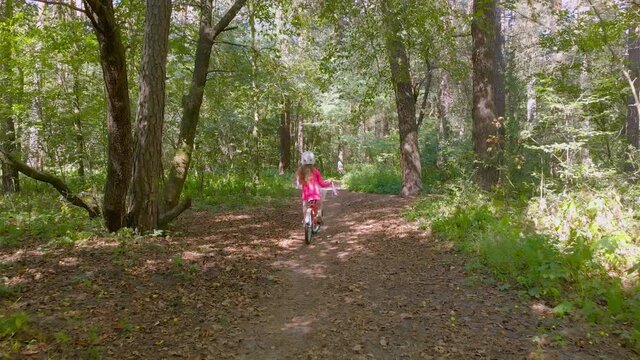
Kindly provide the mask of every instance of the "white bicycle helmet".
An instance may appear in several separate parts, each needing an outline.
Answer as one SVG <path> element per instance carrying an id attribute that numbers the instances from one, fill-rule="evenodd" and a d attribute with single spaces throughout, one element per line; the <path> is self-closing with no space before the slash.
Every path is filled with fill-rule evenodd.
<path id="1" fill-rule="evenodd" d="M 311 165 L 315 164 L 315 157 L 313 153 L 309 151 L 305 151 L 302 155 L 301 164 L 304 165 Z"/>

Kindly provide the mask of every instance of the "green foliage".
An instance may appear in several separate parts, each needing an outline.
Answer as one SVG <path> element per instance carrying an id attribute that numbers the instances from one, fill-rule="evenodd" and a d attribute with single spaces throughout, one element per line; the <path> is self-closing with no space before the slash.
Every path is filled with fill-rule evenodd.
<path id="1" fill-rule="evenodd" d="M 625 231 L 636 231 L 628 222 L 629 213 L 624 211 L 620 198 L 611 197 L 608 192 L 574 193 L 532 199 L 526 207 L 521 204 L 508 206 L 499 200 L 489 201 L 486 194 L 479 193 L 471 186 L 462 184 L 447 189 L 444 197 L 431 196 L 422 200 L 407 214 L 410 219 L 421 221 L 424 226 L 430 226 L 435 237 L 455 242 L 460 250 L 472 255 L 499 281 L 507 285 L 505 289 L 514 286 L 524 295 L 546 300 L 554 304 L 553 314 L 563 316 L 577 311 L 590 321 L 604 323 L 615 321 L 633 324 L 637 329 L 627 329 L 624 336 L 637 346 L 640 326 L 640 297 L 636 294 L 640 287 L 637 275 L 630 276 L 627 269 L 640 248 Z"/>
<path id="2" fill-rule="evenodd" d="M 283 175 L 278 175 L 276 171 L 267 170 L 262 172 L 257 183 L 248 174 L 230 174 L 218 176 L 207 174 L 200 177 L 191 177 L 185 187 L 185 193 L 196 200 L 196 207 L 205 208 L 215 210 L 259 205 L 289 201 L 296 191 L 293 187 L 294 176 L 290 173 Z"/>
<path id="3" fill-rule="evenodd" d="M 398 194 L 402 187 L 402 178 L 398 170 L 384 165 L 364 165 L 348 171 L 343 178 L 343 185 L 348 189 L 352 191 L 386 194 Z"/>
<path id="4" fill-rule="evenodd" d="M 32 190 L 29 189 L 29 181 L 23 181 L 24 191 L 17 194 L 3 194 L 0 203 L 0 246 L 17 246 L 27 239 L 43 241 L 55 246 L 72 244 L 78 241 L 86 239 L 101 231 L 101 225 L 98 220 L 89 220 L 85 211 L 70 205 L 53 190 L 46 187 L 39 190 L 40 196 L 33 196 Z"/>
<path id="5" fill-rule="evenodd" d="M 16 312 L 5 315 L 0 315 L 0 340 L 9 337 L 15 336 L 18 332 L 23 331 L 27 328 L 28 322 L 28 317 L 26 313 L 22 312 Z"/>

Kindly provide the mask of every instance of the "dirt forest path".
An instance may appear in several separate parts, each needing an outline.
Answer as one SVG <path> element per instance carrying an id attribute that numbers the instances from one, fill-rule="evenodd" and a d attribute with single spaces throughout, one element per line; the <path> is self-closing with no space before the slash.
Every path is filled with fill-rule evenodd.
<path id="1" fill-rule="evenodd" d="M 404 221 L 401 214 L 410 207 L 411 202 L 400 197 L 342 192 L 338 198 L 327 197 L 325 215 L 326 224 L 311 246 L 304 245 L 297 206 L 281 210 L 275 221 L 285 220 L 291 228 L 289 235 L 275 240 L 279 250 L 268 263 L 271 284 L 253 306 L 260 311 L 253 317 L 233 323 L 241 342 L 234 343 L 227 356 L 242 359 L 482 359 L 543 358 L 547 359 L 632 358 L 632 354 L 620 349 L 614 341 L 595 341 L 587 338 L 585 327 L 552 319 L 544 305 L 526 301 L 509 292 L 499 291 L 496 286 L 483 285 L 481 280 L 475 283 L 465 276 L 464 261 L 447 244 L 436 242 L 413 224 Z"/>
<path id="2" fill-rule="evenodd" d="M 399 197 L 341 192 L 338 198 L 327 197 L 325 225 L 311 246 L 303 243 L 300 210 L 296 200 L 287 205 L 216 213 L 190 212 L 174 227 L 172 237 L 135 239 L 122 242 L 100 239 L 69 249 L 42 251 L 37 248 L 0 252 L 4 283 L 23 287 L 20 295 L 2 304 L 10 310 L 29 313 L 30 336 L 38 339 L 8 358 L 76 359 L 81 358 L 134 359 L 539 359 L 629 359 L 638 357 L 618 345 L 615 337 L 602 336 L 579 320 L 552 318 L 544 305 L 520 298 L 512 291 L 500 291 L 497 284 L 465 273 L 465 259 L 446 243 L 437 241 L 401 218 L 412 202 Z"/>

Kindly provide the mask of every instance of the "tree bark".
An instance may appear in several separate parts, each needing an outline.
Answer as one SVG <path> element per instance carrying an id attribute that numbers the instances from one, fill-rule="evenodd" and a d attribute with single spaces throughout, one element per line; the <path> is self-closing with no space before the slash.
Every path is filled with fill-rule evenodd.
<path id="1" fill-rule="evenodd" d="M 297 137 L 297 148 L 299 163 L 301 163 L 302 159 L 302 155 L 304 151 L 304 119 L 301 112 L 301 103 L 299 103 L 297 115 L 297 129 L 296 133 Z"/>
<path id="2" fill-rule="evenodd" d="M 255 0 L 250 0 L 249 5 L 249 20 L 251 40 L 251 85 L 253 108 L 253 125 L 252 134 L 254 142 L 254 184 L 259 180 L 260 170 L 259 131 L 259 98 L 257 77 L 258 73 L 258 59 L 259 53 L 257 45 L 257 36 L 255 14 Z"/>
<path id="3" fill-rule="evenodd" d="M 472 37 L 473 43 L 472 63 L 473 67 L 473 108 L 472 112 L 473 128 L 472 135 L 477 164 L 476 180 L 483 189 L 490 189 L 498 183 L 499 179 L 498 159 L 502 140 L 500 134 L 502 125 L 498 119 L 495 101 L 496 59 L 495 38 L 496 4 L 495 0 L 474 0 L 473 5 Z"/>
<path id="4" fill-rule="evenodd" d="M 147 0 L 145 15 L 144 40 L 140 76 L 140 86 L 137 113 L 132 182 L 128 217 L 137 232 L 142 233 L 158 228 L 161 177 L 162 179 L 162 132 L 164 119 L 165 101 L 165 86 L 166 68 L 171 10 L 171 0 Z"/>
<path id="5" fill-rule="evenodd" d="M 628 103 L 627 111 L 626 134 L 628 143 L 636 149 L 640 148 L 640 128 L 638 105 L 637 107 L 636 98 L 640 91 L 640 80 L 638 77 L 640 74 L 640 35 L 637 27 L 633 27 L 628 30 L 627 44 L 628 50 L 628 57 L 629 75 L 632 80 L 635 80 L 633 84 L 634 86 L 631 92 L 628 96 L 627 105 Z"/>
<path id="6" fill-rule="evenodd" d="M 93 204 L 88 203 L 74 194 L 64 182 L 55 176 L 42 172 L 38 171 L 19 161 L 9 153 L 1 149 L 0 150 L 0 160 L 3 164 L 8 163 L 25 175 L 36 180 L 48 183 L 52 185 L 69 203 L 82 208 L 86 210 L 91 218 L 99 217 L 100 213 L 100 209 L 97 203 Z"/>
<path id="7" fill-rule="evenodd" d="M 502 33 L 502 10 L 501 6 L 496 5 L 494 26 L 495 48 L 495 98 L 496 116 L 504 118 L 505 114 L 506 101 L 505 90 L 505 64 L 503 51 L 504 37 Z M 501 127 L 501 132 L 505 127 Z"/>
<path id="8" fill-rule="evenodd" d="M 78 168 L 78 176 L 84 179 L 86 170 L 85 167 L 85 163 L 87 162 L 86 149 L 81 116 L 81 99 L 80 78 L 79 80 L 80 73 L 79 69 L 75 67 L 73 77 L 73 87 L 75 112 L 74 117 L 74 127 L 75 133 Z"/>
<path id="9" fill-rule="evenodd" d="M 169 174 L 165 184 L 164 195 L 164 209 L 172 209 L 178 204 L 183 187 L 187 177 L 194 145 L 194 141 L 204 94 L 213 43 L 216 37 L 227 27 L 242 7 L 246 0 L 236 0 L 216 25 L 212 28 L 212 0 L 201 0 L 201 14 L 199 35 L 197 45 L 193 75 L 189 91 L 183 99 L 183 113 L 181 121 L 177 148 L 170 165 Z"/>
<path id="10" fill-rule="evenodd" d="M 401 34 L 401 26 L 397 17 L 393 12 L 394 5 L 391 0 L 383 0 L 382 5 L 384 20 L 386 50 L 391 72 L 391 79 L 395 95 L 399 126 L 401 161 L 403 182 L 401 196 L 412 196 L 417 194 L 422 190 L 421 173 L 421 166 L 418 142 L 418 127 L 416 119 L 416 107 L 411 78 L 409 61 L 406 49 Z"/>
<path id="11" fill-rule="evenodd" d="M 131 180 L 132 156 L 132 136 L 130 106 L 125 51 L 121 38 L 120 30 L 115 18 L 112 0 L 84 0 L 85 7 L 97 37 L 100 49 L 100 58 L 107 97 L 108 165 L 103 207 L 103 214 L 107 231 L 114 232 L 126 225 L 126 198 Z"/>
<path id="12" fill-rule="evenodd" d="M 8 153 L 13 154 L 19 152 L 19 145 L 17 141 L 15 121 L 13 114 L 14 91 L 13 86 L 14 77 L 12 59 L 12 37 L 11 35 L 2 41 L 0 48 L 0 80 L 0 87 L 2 90 L 0 108 L 0 149 Z M 20 188 L 19 176 L 18 171 L 13 164 L 7 162 L 3 162 L 2 167 L 2 183 L 3 191 L 8 192 L 18 192 Z M 4 4 L 4 8 L 0 16 L 0 24 L 9 21 L 13 16 L 14 5 L 12 0 L 6 0 Z"/>
<path id="13" fill-rule="evenodd" d="M 291 158 L 291 141 L 290 122 L 291 112 L 290 114 L 291 103 L 289 98 L 285 97 L 283 104 L 283 110 L 280 117 L 279 138 L 280 152 L 279 171 L 280 175 L 283 175 L 285 171 L 290 168 Z"/>

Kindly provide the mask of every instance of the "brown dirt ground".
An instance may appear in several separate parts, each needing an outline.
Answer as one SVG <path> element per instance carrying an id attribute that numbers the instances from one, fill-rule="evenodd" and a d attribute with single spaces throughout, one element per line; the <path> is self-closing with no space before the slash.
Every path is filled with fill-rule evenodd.
<path id="1" fill-rule="evenodd" d="M 0 251 L 0 272 L 6 283 L 20 287 L 22 291 L 2 301 L 2 313 L 21 310 L 29 314 L 29 330 L 0 344 L 0 357 L 40 359 L 108 358 L 113 359 L 475 359 L 631 359 L 639 356 L 619 344 L 619 339 L 576 319 L 554 319 L 545 304 L 518 297 L 513 291 L 500 291 L 489 279 L 464 272 L 467 259 L 452 250 L 450 244 L 436 240 L 402 219 L 401 214 L 412 202 L 398 197 L 341 192 L 339 198 L 327 198 L 325 225 L 311 246 L 304 245 L 299 205 L 293 199 L 289 206 L 256 208 L 222 213 L 190 212 L 175 226 L 172 237 L 128 240 L 122 248 L 116 240 L 97 239 L 72 248 L 42 251 L 35 248 Z M 10 344 L 21 343 L 17 351 L 9 349 Z"/>

